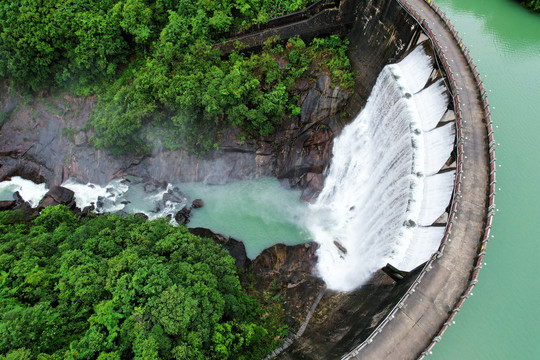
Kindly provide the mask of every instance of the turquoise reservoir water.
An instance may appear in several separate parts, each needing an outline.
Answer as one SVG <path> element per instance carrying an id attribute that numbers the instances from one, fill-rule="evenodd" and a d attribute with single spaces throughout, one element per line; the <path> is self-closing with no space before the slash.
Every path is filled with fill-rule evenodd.
<path id="1" fill-rule="evenodd" d="M 186 184 L 177 184 L 182 191 L 193 199 L 201 197 L 206 205 L 202 208 L 192 210 L 193 215 L 189 223 L 189 227 L 204 227 L 209 228 L 218 233 L 244 241 L 248 257 L 255 258 L 261 251 L 275 243 L 284 243 L 290 245 L 300 244 L 311 240 L 307 232 L 302 225 L 305 220 L 303 216 L 307 208 L 307 204 L 299 201 L 302 192 L 295 190 L 285 190 L 276 179 L 269 178 L 255 181 L 243 181 L 222 185 L 211 186 L 198 183 Z"/>
<path id="2" fill-rule="evenodd" d="M 462 359 L 491 360 L 540 359 L 540 269 L 539 265 L 540 251 L 540 179 L 540 16 L 532 14 L 511 0 L 437 0 L 436 4 L 443 8 L 469 48 L 487 89 L 491 90 L 488 97 L 491 107 L 496 139 L 499 144 L 496 155 L 499 166 L 497 176 L 499 190 L 496 197 L 497 210 L 492 231 L 493 237 L 489 243 L 485 260 L 487 264 L 480 273 L 478 284 L 456 318 L 456 324 L 450 327 L 440 342 L 433 350 L 433 359 Z"/>

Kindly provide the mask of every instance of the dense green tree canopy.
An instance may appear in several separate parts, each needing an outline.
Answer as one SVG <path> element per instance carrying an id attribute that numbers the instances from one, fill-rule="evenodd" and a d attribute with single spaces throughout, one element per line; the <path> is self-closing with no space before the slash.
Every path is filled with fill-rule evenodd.
<path id="1" fill-rule="evenodd" d="M 336 37 L 315 40 L 311 45 L 297 39 L 290 39 L 286 46 L 269 44 L 261 53 L 223 56 L 212 45 L 220 41 L 221 34 L 244 29 L 253 24 L 264 22 L 277 15 L 303 8 L 310 0 L 283 1 L 279 0 L 97 0 L 15 0 L 0 4 L 0 78 L 7 78 L 32 90 L 51 88 L 68 88 L 80 95 L 98 94 L 100 99 L 90 121 L 96 133 L 92 141 L 97 148 L 109 148 L 116 153 L 131 151 L 148 151 L 150 146 L 172 149 L 182 147 L 204 152 L 219 143 L 215 130 L 225 126 L 236 126 L 252 137 L 269 135 L 285 115 L 298 113 L 297 97 L 292 93 L 295 81 L 303 76 L 309 78 L 322 69 L 330 71 L 336 81 L 347 87 L 352 87 L 352 77 L 345 52 L 347 44 Z"/>
<path id="2" fill-rule="evenodd" d="M 174 228 L 163 220 L 149 222 L 137 217 L 124 218 L 116 215 L 105 215 L 87 219 L 80 219 L 63 206 L 47 208 L 32 222 L 21 221 L 19 212 L 0 212 L 0 359 L 193 359 L 248 359 L 261 358 L 276 345 L 276 338 L 284 332 L 275 319 L 263 314 L 257 302 L 242 291 L 233 259 L 210 240 L 193 236 L 183 227 Z"/>

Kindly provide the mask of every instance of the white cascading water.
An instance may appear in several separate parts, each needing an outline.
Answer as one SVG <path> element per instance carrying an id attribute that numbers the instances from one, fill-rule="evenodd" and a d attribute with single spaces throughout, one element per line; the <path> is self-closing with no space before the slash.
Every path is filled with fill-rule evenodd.
<path id="1" fill-rule="evenodd" d="M 45 183 L 37 184 L 29 180 L 22 178 L 18 176 L 13 176 L 10 181 L 5 181 L 0 183 L 0 196 L 6 200 L 12 200 L 12 194 L 18 191 L 20 196 L 33 207 L 37 207 L 39 204 L 39 202 L 47 192 L 48 190 Z"/>
<path id="2" fill-rule="evenodd" d="M 310 206 L 308 228 L 313 238 L 320 246 L 318 252 L 318 273 L 331 289 L 343 291 L 353 290 L 366 282 L 374 272 L 389 263 L 403 270 L 411 270 L 426 261 L 439 245 L 444 231 L 442 226 L 429 226 L 443 214 L 450 201 L 455 175 L 454 170 L 437 174 L 448 159 L 453 148 L 455 132 L 453 122 L 436 128 L 448 105 L 448 98 L 441 80 L 424 89 L 433 69 L 430 57 L 420 45 L 400 63 L 386 66 L 382 71 L 364 109 L 335 141 L 332 160 L 323 189 L 316 202 Z"/>

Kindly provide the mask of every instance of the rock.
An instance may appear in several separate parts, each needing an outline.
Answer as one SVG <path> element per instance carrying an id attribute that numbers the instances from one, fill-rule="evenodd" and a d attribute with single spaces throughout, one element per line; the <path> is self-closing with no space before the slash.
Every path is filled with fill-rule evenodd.
<path id="1" fill-rule="evenodd" d="M 122 203 L 120 204 L 127 205 L 131 203 L 131 201 L 125 200 L 120 202 Z"/>
<path id="2" fill-rule="evenodd" d="M 194 200 L 193 200 L 192 204 L 192 208 L 198 209 L 196 208 L 202 208 L 204 205 L 204 201 L 201 199 L 196 199 Z"/>
<path id="3" fill-rule="evenodd" d="M 300 200 L 306 202 L 314 202 L 322 190 L 324 183 L 324 178 L 323 174 L 319 173 L 314 173 L 310 172 L 303 177 L 301 181 L 301 186 L 303 190 Z"/>
<path id="4" fill-rule="evenodd" d="M 155 192 L 157 189 L 156 185 L 153 183 L 148 183 L 144 185 L 144 191 L 148 193 L 153 192 Z"/>
<path id="5" fill-rule="evenodd" d="M 90 205 L 85 207 L 81 210 L 80 210 L 76 208 L 75 211 L 76 214 L 81 217 L 88 217 L 95 209 L 95 207 L 93 203 Z"/>
<path id="6" fill-rule="evenodd" d="M 189 208 L 186 206 L 185 206 L 175 214 L 174 218 L 177 222 L 179 224 L 184 224 L 184 225 L 188 223 L 191 215 L 191 208 Z"/>
<path id="7" fill-rule="evenodd" d="M 19 191 L 15 191 L 17 192 L 14 192 L 12 196 L 15 202 L 18 203 L 24 203 L 25 201 L 20 194 Z"/>
<path id="8" fill-rule="evenodd" d="M 16 205 L 16 201 L 14 200 L 9 200 L 5 201 L 0 201 L 0 211 L 10 210 L 14 208 Z"/>
<path id="9" fill-rule="evenodd" d="M 254 286 L 258 292 L 267 292 L 272 296 L 279 294 L 286 317 L 290 319 L 290 327 L 293 332 L 299 328 L 301 322 L 306 316 L 313 302 L 325 285 L 323 281 L 314 275 L 314 271 L 317 260 L 315 253 L 318 246 L 315 242 L 291 246 L 280 244 L 274 245 L 266 249 L 252 262 L 250 271 L 257 280 Z"/>
<path id="10" fill-rule="evenodd" d="M 129 216 L 130 215 L 126 212 L 122 210 L 119 210 L 115 212 L 115 214 L 120 216 L 124 218 L 128 218 Z"/>
<path id="11" fill-rule="evenodd" d="M 95 207 L 93 203 L 92 204 L 83 208 L 81 212 L 84 213 L 88 214 L 89 213 L 95 210 Z"/>
<path id="12" fill-rule="evenodd" d="M 86 134 L 84 131 L 81 131 L 77 132 L 74 139 L 74 143 L 76 146 L 80 146 L 86 144 L 88 139 Z"/>
<path id="13" fill-rule="evenodd" d="M 49 206 L 55 206 L 61 204 L 65 205 L 73 210 L 75 207 L 75 202 L 74 193 L 72 190 L 65 188 L 61 186 L 55 186 L 48 191 L 43 198 L 37 208 L 39 210 Z"/>
<path id="14" fill-rule="evenodd" d="M 177 193 L 173 193 L 173 190 L 169 190 L 167 193 L 163 194 L 162 199 L 162 200 L 165 204 L 167 201 L 175 203 L 182 203 L 185 199 L 185 197 L 181 192 Z"/>
<path id="15" fill-rule="evenodd" d="M 317 80 L 316 86 L 309 91 L 307 96 L 302 105 L 300 116 L 302 124 L 311 124 L 337 114 L 343 109 L 351 95 L 350 93 L 342 89 L 339 85 L 333 86 L 331 78 L 326 74 L 321 74 Z"/>
<path id="16" fill-rule="evenodd" d="M 102 196 L 98 196 L 96 204 L 96 208 L 100 209 L 103 208 L 104 204 L 104 197 Z"/>
<path id="17" fill-rule="evenodd" d="M 219 245 L 224 249 L 228 251 L 231 256 L 235 259 L 235 263 L 237 267 L 243 269 L 247 267 L 251 262 L 247 256 L 243 242 L 234 239 L 229 237 L 225 237 L 219 234 L 217 234 L 206 228 L 202 228 L 189 228 L 189 231 L 193 234 L 202 237 L 212 239 L 215 243 Z"/>
<path id="18" fill-rule="evenodd" d="M 344 254 L 347 254 L 347 249 L 340 243 L 336 240 L 333 241 L 334 244 L 339 250 L 340 251 Z"/>
<path id="19" fill-rule="evenodd" d="M 136 216 L 143 218 L 147 220 L 149 219 L 148 215 L 147 215 L 144 213 L 138 212 L 140 213 L 135 213 L 135 217 Z"/>

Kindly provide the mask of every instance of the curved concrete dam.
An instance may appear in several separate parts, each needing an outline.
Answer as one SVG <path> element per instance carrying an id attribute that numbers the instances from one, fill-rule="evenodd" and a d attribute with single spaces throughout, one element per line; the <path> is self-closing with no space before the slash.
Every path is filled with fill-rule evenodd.
<path id="1" fill-rule="evenodd" d="M 435 221 L 433 225 L 439 226 L 442 234 L 438 247 L 429 260 L 396 282 L 385 281 L 383 273 L 378 273 L 360 289 L 346 294 L 327 292 L 313 311 L 314 317 L 302 331 L 303 335 L 274 354 L 283 359 L 329 359 L 333 358 L 352 359 L 406 359 L 423 358 L 440 339 L 476 283 L 489 237 L 494 206 L 495 180 L 495 162 L 493 132 L 484 88 L 474 65 L 461 39 L 435 4 L 430 1 L 416 0 L 398 1 L 361 1 L 361 11 L 349 35 L 351 42 L 351 61 L 359 68 L 368 63 L 374 69 L 383 65 L 368 57 L 387 55 L 386 62 L 392 62 L 407 53 L 426 38 L 436 60 L 436 67 L 428 83 L 433 83 L 442 74 L 452 100 L 450 110 L 440 120 L 439 129 L 450 122 L 456 125 L 456 141 L 452 155 L 440 172 L 453 177 L 452 199 L 444 215 Z M 352 111 L 363 106 L 365 93 L 361 86 L 370 87 L 371 78 L 366 77 L 360 80 L 359 89 L 349 107 Z M 368 51 L 370 46 L 378 49 L 373 52 Z M 387 46 L 380 46 L 384 38 Z M 379 37 L 374 42 L 374 34 Z"/>

